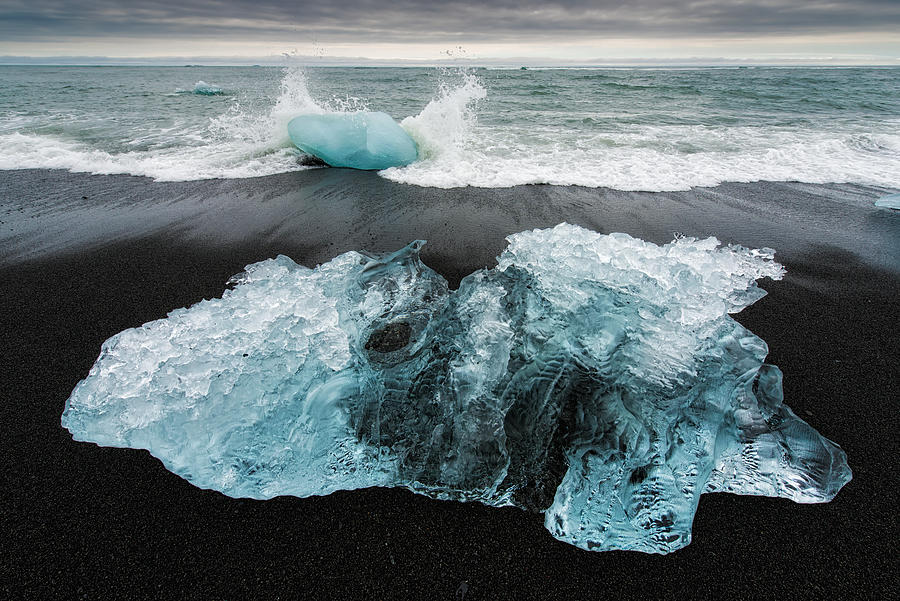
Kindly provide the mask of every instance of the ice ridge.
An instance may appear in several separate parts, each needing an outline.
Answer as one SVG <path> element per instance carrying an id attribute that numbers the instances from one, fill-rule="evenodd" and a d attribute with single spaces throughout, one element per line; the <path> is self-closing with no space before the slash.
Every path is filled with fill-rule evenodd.
<path id="1" fill-rule="evenodd" d="M 844 452 L 792 413 L 783 403 L 780 370 L 764 363 L 767 345 L 728 316 L 764 296 L 755 280 L 783 276 L 772 252 L 683 237 L 661 247 L 623 234 L 604 235 L 562 223 L 554 228 L 513 234 L 496 267 L 474 272 L 452 293 L 443 278 L 420 261 L 421 240 L 385 257 L 351 251 L 311 270 L 283 256 L 249 265 L 220 299 L 206 300 L 107 339 L 94 366 L 68 399 L 61 421 L 77 440 L 150 450 L 170 470 L 197 485 L 237 497 L 307 496 L 372 486 L 399 486 L 436 498 L 515 506 L 544 513 L 546 527 L 556 538 L 590 550 L 626 549 L 665 554 L 688 544 L 700 494 L 715 491 L 784 497 L 800 502 L 828 502 L 851 477 Z"/>

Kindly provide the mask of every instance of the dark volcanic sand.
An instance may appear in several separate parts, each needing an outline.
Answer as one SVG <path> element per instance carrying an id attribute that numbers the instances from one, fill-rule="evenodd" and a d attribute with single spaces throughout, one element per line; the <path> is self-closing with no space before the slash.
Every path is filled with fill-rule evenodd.
<path id="1" fill-rule="evenodd" d="M 164 184 L 127 176 L 91 176 L 43 170 L 0 171 L 0 321 L 6 348 L 0 385 L 3 543 L 0 547 L 0 597 L 12 599 L 203 599 L 447 599 L 860 598 L 888 596 L 897 586 L 898 397 L 898 294 L 900 290 L 900 212 L 871 206 L 882 190 L 847 185 L 731 184 L 679 193 L 636 193 L 544 186 L 491 190 L 475 189 L 433 190 L 394 184 L 372 174 L 330 169 L 253 179 Z M 310 266 L 348 250 L 390 251 L 416 238 L 428 239 L 422 258 L 456 285 L 461 277 L 492 262 L 510 232 L 574 222 L 602 232 L 621 231 L 662 244 L 675 232 L 776 249 L 789 274 L 781 282 L 761 282 L 771 294 L 735 317 L 770 344 L 770 361 L 785 371 L 785 401 L 800 416 L 847 451 L 854 478 L 829 505 L 799 505 L 783 499 L 704 495 L 694 525 L 694 543 L 667 557 L 628 552 L 590 553 L 557 541 L 544 530 L 540 514 L 428 499 L 402 490 L 370 489 L 308 499 L 238 500 L 196 488 L 168 471 L 146 452 L 75 443 L 58 424 L 66 397 L 91 366 L 105 338 L 205 298 L 220 296 L 228 277 L 250 263 L 281 253 Z"/>

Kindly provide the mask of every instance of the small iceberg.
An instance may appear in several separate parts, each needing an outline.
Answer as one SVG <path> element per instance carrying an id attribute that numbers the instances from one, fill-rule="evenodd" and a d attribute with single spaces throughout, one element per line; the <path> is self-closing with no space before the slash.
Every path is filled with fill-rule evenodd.
<path id="1" fill-rule="evenodd" d="M 224 93 L 223 89 L 217 86 L 209 84 L 201 80 L 196 83 L 192 91 L 193 94 L 210 96 L 217 95 L 223 95 Z"/>
<path id="2" fill-rule="evenodd" d="M 388 115 L 382 112 L 356 112 L 349 113 L 313 114 L 298 116 L 289 122 L 288 131 L 291 141 L 301 150 L 320 159 L 330 166 L 369 170 L 379 170 L 407 165 L 419 158 L 416 144 L 406 131 Z"/>
<path id="3" fill-rule="evenodd" d="M 895 193 L 878 199 L 875 203 L 876 207 L 890 208 L 891 209 L 900 210 L 900 193 Z"/>

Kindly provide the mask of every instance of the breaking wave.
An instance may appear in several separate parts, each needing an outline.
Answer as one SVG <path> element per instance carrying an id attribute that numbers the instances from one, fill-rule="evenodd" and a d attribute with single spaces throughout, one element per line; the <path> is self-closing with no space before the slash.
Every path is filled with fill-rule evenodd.
<path id="1" fill-rule="evenodd" d="M 60 108 L 37 119 L 27 109 L 0 117 L 0 169 L 50 168 L 99 174 L 131 174 L 167 181 L 257 177 L 308 168 L 287 135 L 287 123 L 297 115 L 383 109 L 395 116 L 418 144 L 420 160 L 409 166 L 381 171 L 380 175 L 393 181 L 425 187 L 507 187 L 526 184 L 572 185 L 646 191 L 673 191 L 734 181 L 798 181 L 812 183 L 856 183 L 900 188 L 900 120 L 890 113 L 876 121 L 864 119 L 796 119 L 797 124 L 754 122 L 752 115 L 738 123 L 714 119 L 699 121 L 630 110 L 617 94 L 676 94 L 679 86 L 625 84 L 600 80 L 595 91 L 580 89 L 594 81 L 559 75 L 551 83 L 526 82 L 516 89 L 479 71 L 441 70 L 429 92 L 427 82 L 403 94 L 394 82 L 403 79 L 403 69 L 382 71 L 366 80 L 349 69 L 327 73 L 348 89 L 365 90 L 369 98 L 311 93 L 305 71 L 287 67 L 273 91 L 249 84 L 222 87 L 198 81 L 192 90 L 167 99 L 173 103 L 191 103 L 192 113 L 175 104 L 171 115 L 158 118 L 131 107 L 130 123 L 107 119 L 101 106 L 84 115 Z M 603 95 L 609 112 L 582 106 L 590 94 Z M 580 100 L 563 95 L 563 87 L 580 90 Z M 194 95 L 211 97 L 199 104 Z M 428 77 L 417 72 L 412 79 Z"/>
<path id="2" fill-rule="evenodd" d="M 229 95 L 231 93 L 218 86 L 201 80 L 195 83 L 192 89 L 177 88 L 172 95 L 193 94 L 203 96 L 220 96 Z"/>
<path id="3" fill-rule="evenodd" d="M 150 177 L 158 181 L 186 181 L 220 178 L 245 178 L 262 176 L 308 168 L 298 162 L 299 152 L 291 143 L 287 133 L 287 122 L 299 114 L 365 110 L 366 102 L 355 97 L 318 102 L 310 95 L 305 74 L 301 69 L 285 69 L 275 102 L 260 111 L 256 103 L 235 98 L 224 112 L 216 117 L 191 121 L 157 132 L 138 129 L 127 133 L 133 137 L 123 148 L 105 149 L 77 137 L 15 131 L 0 134 L 0 169 L 37 168 L 64 169 L 95 174 L 126 174 Z M 212 96 L 221 95 L 207 90 L 222 89 L 200 81 L 191 93 Z M 138 146 L 130 151 L 127 146 Z"/>
<path id="4" fill-rule="evenodd" d="M 631 191 L 673 191 L 715 186 L 724 182 L 795 181 L 810 183 L 854 183 L 890 187 L 900 186 L 900 134 L 850 134 L 835 132 L 779 132 L 753 127 L 718 130 L 702 126 L 647 126 L 631 132 L 605 133 L 579 139 L 574 136 L 562 143 L 552 130 L 535 130 L 524 140 L 497 128 L 483 127 L 480 135 L 460 136 L 461 143 L 453 151 L 430 156 L 407 167 L 387 170 L 382 175 L 394 181 L 428 187 L 507 187 L 530 184 L 572 185 L 588 187 L 603 187 Z M 705 148 L 677 153 L 672 146 Z"/>

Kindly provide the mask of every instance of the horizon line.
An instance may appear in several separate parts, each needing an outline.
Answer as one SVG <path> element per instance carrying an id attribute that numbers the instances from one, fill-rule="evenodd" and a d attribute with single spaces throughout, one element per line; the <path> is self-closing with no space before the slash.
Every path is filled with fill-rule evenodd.
<path id="1" fill-rule="evenodd" d="M 648 67 L 707 66 L 900 66 L 900 58 L 868 55 L 846 56 L 811 56 L 733 57 L 648 57 L 626 58 L 598 57 L 587 59 L 564 59 L 548 57 L 471 58 L 455 57 L 431 59 L 417 58 L 383 58 L 308 56 L 301 55 L 237 56 L 188 56 L 122 57 L 98 55 L 63 56 L 0 55 L 0 65 L 9 66 L 255 66 L 279 67 L 354 66 L 360 67 L 401 66 L 417 67 L 423 66 L 510 67 L 556 68 L 571 67 L 576 68 L 644 66 Z"/>

